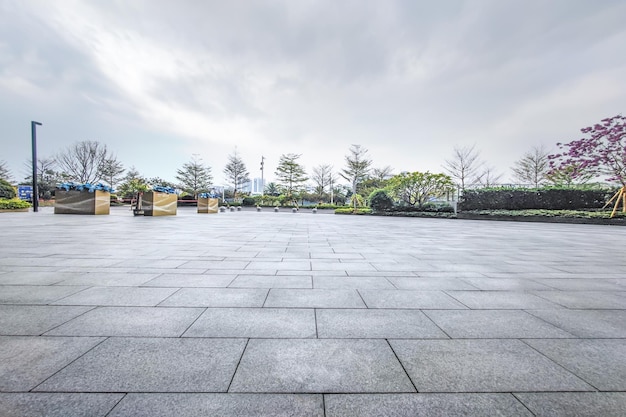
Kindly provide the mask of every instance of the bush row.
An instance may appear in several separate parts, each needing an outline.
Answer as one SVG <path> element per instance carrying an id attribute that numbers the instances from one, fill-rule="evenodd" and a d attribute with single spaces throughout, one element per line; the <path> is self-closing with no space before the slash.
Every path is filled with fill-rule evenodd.
<path id="1" fill-rule="evenodd" d="M 604 206 L 616 190 L 598 189 L 590 190 L 568 189 L 555 189 L 521 190 L 511 189 L 513 190 L 465 190 L 459 202 L 458 211 L 477 210 L 495 210 L 499 209 L 510 210 L 543 209 L 549 210 L 586 209 L 600 208 Z"/>

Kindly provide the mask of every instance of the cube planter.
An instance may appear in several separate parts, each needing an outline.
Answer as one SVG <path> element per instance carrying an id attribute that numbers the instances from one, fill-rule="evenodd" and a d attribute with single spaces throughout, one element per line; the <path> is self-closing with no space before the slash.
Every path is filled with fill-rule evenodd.
<path id="1" fill-rule="evenodd" d="M 219 205 L 219 200 L 216 198 L 198 198 L 197 203 L 197 213 L 218 213 Z"/>
<path id="2" fill-rule="evenodd" d="M 174 194 L 163 193 L 154 191 L 144 192 L 142 198 L 142 207 L 145 216 L 157 216 L 176 215 L 177 211 L 177 206 L 178 196 Z"/>
<path id="3" fill-rule="evenodd" d="M 110 192 L 97 190 L 93 192 L 85 190 L 80 191 L 76 190 L 56 190 L 55 195 L 54 214 L 76 214 L 99 215 L 108 215 L 110 212 Z"/>

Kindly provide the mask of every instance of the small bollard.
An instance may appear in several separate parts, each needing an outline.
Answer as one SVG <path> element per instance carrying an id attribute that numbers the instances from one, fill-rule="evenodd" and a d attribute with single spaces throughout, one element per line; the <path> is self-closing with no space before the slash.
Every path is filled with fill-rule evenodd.
<path id="1" fill-rule="evenodd" d="M 279 211 L 279 207 L 275 207 L 274 210 L 274 212 L 278 212 Z"/>
<path id="2" fill-rule="evenodd" d="M 230 207 L 230 211 L 233 212 L 235 211 L 235 208 L 234 207 Z"/>
<path id="3" fill-rule="evenodd" d="M 312 211 L 313 214 L 317 213 L 317 208 L 313 208 Z"/>
<path id="4" fill-rule="evenodd" d="M 222 205 L 219 209 L 222 213 L 226 211 L 226 208 L 223 206 Z"/>
<path id="5" fill-rule="evenodd" d="M 261 207 L 259 206 L 257 206 L 256 209 L 257 212 L 261 212 Z"/>
<path id="6" fill-rule="evenodd" d="M 292 212 L 295 213 L 297 213 L 298 209 L 294 207 L 293 209 L 292 207 Z"/>
<path id="7" fill-rule="evenodd" d="M 241 206 L 237 206 L 237 211 L 241 211 L 242 209 L 242 207 Z"/>

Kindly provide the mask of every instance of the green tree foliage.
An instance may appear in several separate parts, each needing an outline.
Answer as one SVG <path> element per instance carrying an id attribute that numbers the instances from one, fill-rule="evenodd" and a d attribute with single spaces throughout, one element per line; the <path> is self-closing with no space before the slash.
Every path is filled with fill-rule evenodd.
<path id="1" fill-rule="evenodd" d="M 6 161 L 4 161 L 0 160 L 0 179 L 2 179 L 6 181 L 10 181 L 11 179 L 11 174 L 9 169 L 8 169 Z"/>
<path id="2" fill-rule="evenodd" d="M 280 190 L 278 185 L 274 182 L 269 182 L 266 186 L 264 190 L 264 194 L 266 195 L 273 196 L 279 196 L 280 194 Z"/>
<path id="3" fill-rule="evenodd" d="M 51 198 L 53 192 L 56 188 L 57 184 L 65 181 L 65 178 L 61 176 L 59 172 L 56 171 L 56 160 L 53 158 L 43 158 L 37 160 L 37 179 L 38 185 L 37 185 L 39 197 L 47 200 Z M 21 184 L 32 184 L 32 174 L 25 177 Z M 25 164 L 26 172 L 32 172 L 32 161 L 28 160 Z"/>
<path id="4" fill-rule="evenodd" d="M 454 189 L 454 184 L 450 176 L 441 173 L 437 174 L 426 172 L 402 173 L 391 178 L 389 182 L 389 188 L 393 196 L 404 204 L 411 206 L 423 207 L 430 198 L 443 196 L 447 193 Z"/>
<path id="5" fill-rule="evenodd" d="M 369 195 L 369 206 L 375 211 L 381 211 L 388 210 L 392 208 L 394 204 L 392 198 L 388 195 L 386 191 L 382 189 L 378 189 L 374 191 Z"/>
<path id="6" fill-rule="evenodd" d="M 83 141 L 71 145 L 62 152 L 57 155 L 55 159 L 60 170 L 68 178 L 73 181 L 81 183 L 97 183 L 103 179 L 103 174 L 101 169 L 109 159 L 115 159 L 109 152 L 105 144 L 95 141 Z"/>
<path id="7" fill-rule="evenodd" d="M 552 184 L 552 185 L 570 188 L 580 186 L 588 183 L 597 176 L 594 173 L 579 166 L 573 162 L 570 165 L 564 165 L 564 164 L 549 170 L 546 175 L 546 180 Z"/>
<path id="8" fill-rule="evenodd" d="M 352 185 L 352 194 L 357 194 L 359 190 L 359 186 L 368 176 L 372 162 L 372 160 L 367 157 L 368 150 L 360 145 L 353 145 L 349 148 L 349 154 L 345 156 L 346 167 L 339 174 Z M 353 199 L 355 205 L 358 199 Z"/>
<path id="9" fill-rule="evenodd" d="M 233 193 L 235 199 L 238 191 L 242 188 L 244 184 L 250 182 L 249 173 L 244 163 L 236 150 L 232 154 L 228 156 L 228 162 L 225 167 L 223 171 L 226 176 L 227 181 L 233 186 Z"/>
<path id="10" fill-rule="evenodd" d="M 135 167 L 131 167 L 123 178 L 118 190 L 117 191 L 118 195 L 124 198 L 131 198 L 135 196 L 138 192 L 149 191 L 148 181 L 137 171 Z"/>
<path id="11" fill-rule="evenodd" d="M 16 192 L 12 185 L 7 181 L 3 179 L 0 179 L 0 199 L 11 199 L 15 198 L 16 194 Z"/>
<path id="12" fill-rule="evenodd" d="M 304 167 L 296 161 L 302 156 L 299 154 L 284 154 L 280 156 L 278 165 L 276 169 L 275 174 L 282 189 L 282 192 L 288 199 L 296 201 L 298 197 L 297 195 L 301 190 L 304 184 L 308 179 Z"/>
<path id="13" fill-rule="evenodd" d="M 532 184 L 536 188 L 545 183 L 547 179 L 547 175 L 549 170 L 549 162 L 547 150 L 542 146 L 536 146 L 531 148 L 531 150 L 527 152 L 517 161 L 512 169 L 515 177 L 523 183 L 528 184 Z"/>
<path id="14" fill-rule="evenodd" d="M 184 191 L 192 195 L 196 198 L 200 192 L 208 192 L 211 187 L 212 176 L 211 173 L 211 168 L 203 164 L 201 159 L 198 155 L 194 154 L 191 161 L 184 164 L 182 168 L 178 170 L 176 178 L 180 183 L 180 188 Z"/>
<path id="15" fill-rule="evenodd" d="M 315 183 L 314 193 L 314 197 L 321 201 L 327 196 L 330 189 L 331 184 L 335 183 L 336 179 L 332 171 L 333 167 L 327 164 L 323 164 L 313 168 L 312 173 L 311 180 Z"/>
<path id="16" fill-rule="evenodd" d="M 115 189 L 121 178 L 121 176 L 125 170 L 122 163 L 118 161 L 116 157 L 112 156 L 104 160 L 100 168 L 102 180 L 112 188 Z"/>

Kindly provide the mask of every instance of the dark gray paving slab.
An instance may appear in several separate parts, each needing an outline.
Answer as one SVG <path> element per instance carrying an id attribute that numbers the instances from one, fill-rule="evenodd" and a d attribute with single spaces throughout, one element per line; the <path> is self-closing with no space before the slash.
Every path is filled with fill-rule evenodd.
<path id="1" fill-rule="evenodd" d="M 578 310 L 560 309 L 558 310 L 528 310 L 529 313 L 570 333 L 578 337 L 585 338 L 626 338 L 626 310 Z"/>
<path id="2" fill-rule="evenodd" d="M 238 417 L 242 416 L 257 417 L 324 417 L 324 409 L 321 395 L 304 394 L 147 394 L 128 394 L 108 417 L 182 417 L 209 416 Z"/>
<path id="3" fill-rule="evenodd" d="M 322 276 L 317 276 L 313 278 L 313 287 L 320 289 L 395 289 L 391 282 L 384 277 L 344 277 Z"/>
<path id="4" fill-rule="evenodd" d="M 441 290 L 476 290 L 477 288 L 468 283 L 463 280 L 455 278 L 434 278 L 412 277 L 388 277 L 387 279 L 396 287 L 399 289 L 408 290 L 420 290 L 424 291 Z"/>
<path id="5" fill-rule="evenodd" d="M 162 274 L 153 279 L 141 284 L 145 287 L 176 287 L 180 288 L 191 287 L 219 287 L 226 288 L 235 279 L 236 275 L 217 275 L 168 273 L 169 274 Z"/>
<path id="6" fill-rule="evenodd" d="M 574 417 L 623 417 L 626 413 L 626 393 L 622 392 L 618 393 L 612 393 L 595 392 L 591 393 L 519 393 L 514 395 L 530 410 L 538 417 L 559 417 L 563 416 Z"/>
<path id="7" fill-rule="evenodd" d="M 253 275 L 240 275 L 230 283 L 229 287 L 236 288 L 312 288 L 312 279 L 311 275 L 261 275 L 257 276 Z"/>
<path id="8" fill-rule="evenodd" d="M 574 338 L 574 335 L 541 320 L 523 311 L 509 310 L 429 310 L 424 313 L 453 339 L 462 338 Z"/>
<path id="9" fill-rule="evenodd" d="M 415 392 L 413 387 L 386 341 L 380 340 L 321 340 L 309 339 L 291 340 L 251 339 L 230 387 L 230 392 L 264 392 L 287 393 L 300 392 L 304 393 L 339 392 Z"/>
<path id="10" fill-rule="evenodd" d="M 528 292 L 514 291 L 447 291 L 448 294 L 471 309 L 557 309 L 562 307 Z"/>
<path id="11" fill-rule="evenodd" d="M 102 338 L 75 338 L 3 336 L 0 339 L 0 391 L 9 392 L 29 391 L 33 388 L 83 354 L 103 340 Z"/>
<path id="12" fill-rule="evenodd" d="M 58 282 L 57 285 L 72 285 L 95 286 L 121 286 L 125 287 L 132 286 L 138 286 L 158 276 L 158 274 L 137 274 L 119 273 L 97 272 L 93 272 L 84 274 Z"/>
<path id="13" fill-rule="evenodd" d="M 140 336 L 163 337 L 178 337 L 197 319 L 204 310 L 200 308 L 171 308 L 149 307 L 99 307 L 50 331 L 45 335 L 64 336 Z"/>
<path id="14" fill-rule="evenodd" d="M 622 292 L 608 291 L 604 292 L 596 291 L 536 291 L 535 294 L 543 298 L 572 309 L 626 309 L 626 292 Z"/>
<path id="15" fill-rule="evenodd" d="M 467 309 L 464 305 L 441 291 L 426 291 L 404 290 L 359 290 L 360 293 L 368 308 L 407 309 Z"/>
<path id="16" fill-rule="evenodd" d="M 264 305 L 266 307 L 273 307 L 314 308 L 365 308 L 365 305 L 356 290 L 348 289 L 271 289 Z"/>
<path id="17" fill-rule="evenodd" d="M 600 390 L 607 391 L 626 391 L 626 360 L 626 339 L 577 339 L 573 340 L 525 340 L 528 344 L 557 363 L 561 365 Z"/>
<path id="18" fill-rule="evenodd" d="M 227 389 L 247 341 L 240 339 L 136 338 L 110 338 L 37 387 L 36 391 L 91 392 L 225 392 Z"/>
<path id="19" fill-rule="evenodd" d="M 197 307 L 262 307 L 268 293 L 267 289 L 222 288 L 183 288 L 159 305 L 164 306 Z"/>
<path id="20" fill-rule="evenodd" d="M 80 292 L 66 297 L 56 301 L 54 304 L 61 305 L 79 305 L 112 306 L 154 306 L 178 290 L 171 288 L 149 288 L 127 287 L 92 287 Z M 68 288 L 66 287 L 57 287 L 60 288 Z"/>
<path id="21" fill-rule="evenodd" d="M 83 417 L 87 416 L 96 417 L 105 417 L 123 397 L 123 394 L 107 394 L 47 393 L 0 393 L 0 412 L 3 417 Z"/>
<path id="22" fill-rule="evenodd" d="M 200 317 L 185 333 L 184 337 L 228 337 L 263 338 L 316 338 L 316 326 L 314 309 L 286 309 L 264 308 L 208 308 Z"/>
<path id="23" fill-rule="evenodd" d="M 40 335 L 47 331 L 68 321 L 90 310 L 92 307 L 64 306 L 22 305 L 0 305 L 0 335 Z"/>
<path id="24" fill-rule="evenodd" d="M 73 286 L 69 287 L 51 286 L 15 286 L 0 286 L 0 304 L 49 304 L 53 302 L 86 289 L 88 287 Z"/>
<path id="25" fill-rule="evenodd" d="M 316 311 L 318 334 L 318 338 L 416 338 L 420 339 L 433 338 L 448 338 L 448 336 L 443 332 L 419 310 L 389 310 L 357 309 L 321 309 Z"/>
<path id="26" fill-rule="evenodd" d="M 408 373 L 419 392 L 512 392 L 535 391 L 593 391 L 591 386 L 518 340 L 487 339 L 483 340 L 393 340 L 389 342 Z"/>
<path id="27" fill-rule="evenodd" d="M 533 416 L 528 410 L 510 394 L 423 394 L 325 394 L 326 417 L 360 417 L 365 416 L 422 417 L 449 417 L 462 416 L 466 417 L 503 416 Z"/>

